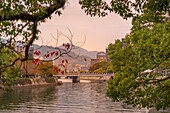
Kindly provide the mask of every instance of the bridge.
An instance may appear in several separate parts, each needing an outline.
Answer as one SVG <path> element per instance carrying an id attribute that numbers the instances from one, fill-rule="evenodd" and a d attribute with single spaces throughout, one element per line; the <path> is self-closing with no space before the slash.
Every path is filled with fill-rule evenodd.
<path id="1" fill-rule="evenodd" d="M 67 78 L 65 79 L 71 78 L 73 83 L 81 82 L 80 81 L 80 77 L 94 77 L 107 78 L 105 77 L 109 78 L 115 74 L 113 73 L 64 73 L 66 74 L 61 75 L 63 74 L 56 75 L 52 75 L 59 78 L 63 77 Z"/>

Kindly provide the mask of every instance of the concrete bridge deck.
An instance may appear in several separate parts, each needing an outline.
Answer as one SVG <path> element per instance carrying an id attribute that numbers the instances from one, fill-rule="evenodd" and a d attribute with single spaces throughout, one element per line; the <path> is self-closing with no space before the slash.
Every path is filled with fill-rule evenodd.
<path id="1" fill-rule="evenodd" d="M 81 82 L 80 81 L 80 76 L 81 78 L 84 77 L 87 79 L 91 79 L 92 76 L 93 80 L 95 77 L 95 81 L 98 76 L 100 80 L 103 78 L 103 80 L 107 80 L 111 78 L 110 77 L 114 75 L 114 73 L 100 73 L 102 74 L 98 73 L 67 73 L 63 75 L 52 75 L 59 78 L 62 77 L 69 79 L 70 78 L 71 78 L 73 83 Z"/>
<path id="2" fill-rule="evenodd" d="M 101 73 L 103 74 L 95 73 L 67 73 L 69 74 L 65 74 L 61 75 L 63 74 L 55 75 L 53 76 L 62 77 L 71 77 L 75 76 L 86 77 L 101 77 L 108 76 L 112 76 L 115 74 L 113 73 Z"/>

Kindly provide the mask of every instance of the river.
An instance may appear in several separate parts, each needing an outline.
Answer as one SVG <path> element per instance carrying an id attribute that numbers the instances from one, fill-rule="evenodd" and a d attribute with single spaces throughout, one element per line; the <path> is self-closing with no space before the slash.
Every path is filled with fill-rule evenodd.
<path id="1" fill-rule="evenodd" d="M 148 110 L 144 109 L 140 110 L 134 108 L 126 105 L 122 103 L 116 103 L 111 101 L 111 99 L 106 96 L 106 90 L 107 84 L 106 82 L 98 83 L 91 83 L 85 82 L 87 83 L 64 83 L 63 85 L 59 86 L 50 86 L 28 87 L 23 87 L 14 89 L 13 93 L 8 93 L 0 92 L 0 113 L 147 113 Z"/>

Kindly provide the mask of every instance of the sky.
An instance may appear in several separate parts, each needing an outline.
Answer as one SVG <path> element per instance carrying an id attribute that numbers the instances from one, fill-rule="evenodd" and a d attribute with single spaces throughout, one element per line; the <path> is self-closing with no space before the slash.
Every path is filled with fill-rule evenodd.
<path id="1" fill-rule="evenodd" d="M 51 20 L 49 18 L 45 23 L 41 23 L 39 26 L 39 30 L 40 28 L 41 32 L 40 36 L 42 37 L 43 41 L 41 40 L 36 41 L 35 43 L 41 45 L 45 45 L 56 46 L 56 40 L 51 36 L 53 35 L 56 39 L 57 35 L 57 31 L 62 33 L 68 36 L 70 36 L 69 29 L 73 35 L 73 40 L 72 38 L 73 44 L 74 44 L 88 50 L 89 51 L 103 51 L 107 48 L 110 43 L 114 43 L 115 40 L 118 39 L 124 38 L 127 33 L 130 33 L 131 23 L 131 19 L 125 20 L 121 17 L 120 16 L 115 14 L 116 13 L 111 13 L 107 16 L 103 17 L 92 17 L 88 15 L 87 16 L 81 8 L 82 7 L 78 4 L 78 0 L 69 0 L 69 3 L 67 3 L 64 10 L 62 11 L 62 15 L 60 16 L 53 14 Z M 61 36 L 60 35 L 58 45 L 60 45 L 63 43 L 68 41 L 67 39 Z M 81 44 L 85 41 L 84 45 Z"/>

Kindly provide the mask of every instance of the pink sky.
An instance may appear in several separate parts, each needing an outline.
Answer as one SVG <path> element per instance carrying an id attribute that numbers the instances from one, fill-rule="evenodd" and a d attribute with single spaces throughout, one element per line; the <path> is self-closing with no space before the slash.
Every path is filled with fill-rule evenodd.
<path id="1" fill-rule="evenodd" d="M 79 4 L 78 5 L 78 0 L 69 0 L 69 4 L 67 4 L 65 8 L 62 12 L 63 14 L 60 16 L 53 14 L 52 19 L 40 25 L 39 28 L 41 31 L 41 36 L 45 45 L 48 41 L 51 46 L 54 46 L 56 41 L 52 38 L 51 34 L 55 36 L 56 36 L 57 32 L 57 30 L 67 35 L 69 35 L 68 29 L 66 28 L 69 28 L 74 35 L 73 39 L 73 43 L 81 42 L 85 40 L 85 35 L 86 37 L 86 41 L 84 45 L 82 47 L 90 51 L 105 51 L 105 50 L 110 43 L 114 43 L 114 40 L 123 38 L 126 34 L 130 32 L 131 24 L 131 20 L 124 20 L 119 16 L 113 13 L 112 13 L 105 17 L 95 17 L 87 16 L 81 8 Z M 66 41 L 62 36 L 60 39 L 59 37 L 59 45 Z M 35 42 L 40 45 L 42 44 L 40 40 Z"/>

